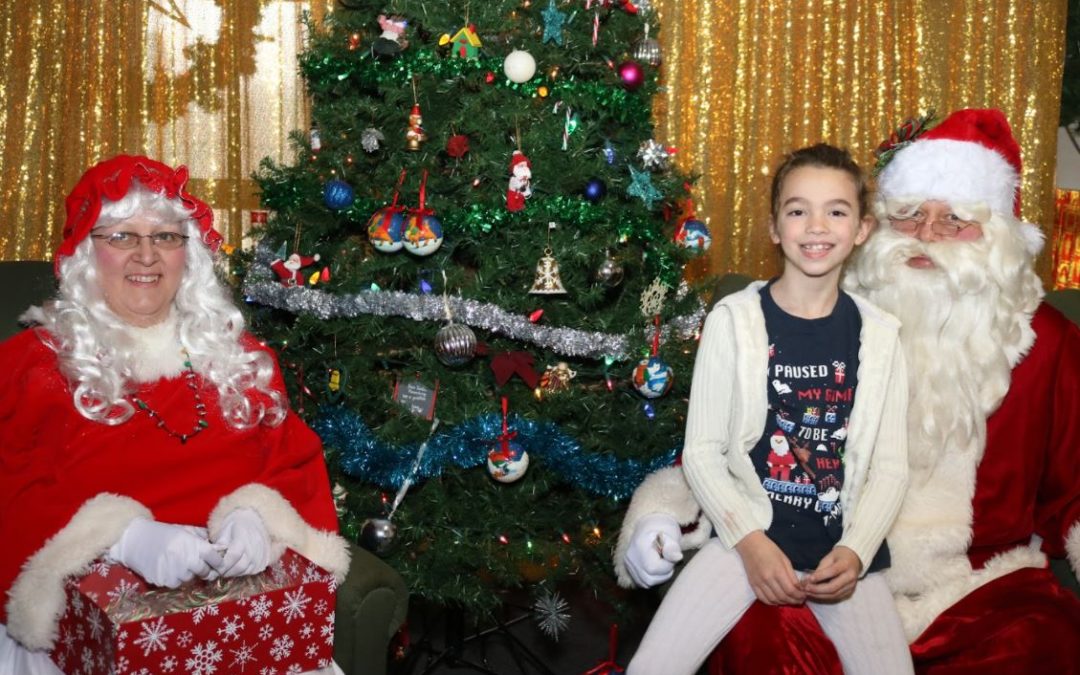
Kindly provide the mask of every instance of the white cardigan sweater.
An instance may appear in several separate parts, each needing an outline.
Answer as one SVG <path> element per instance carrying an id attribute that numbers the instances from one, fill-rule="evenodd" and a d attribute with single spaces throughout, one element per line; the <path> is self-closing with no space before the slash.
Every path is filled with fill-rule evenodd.
<path id="1" fill-rule="evenodd" d="M 755 282 L 745 289 L 722 299 L 707 316 L 695 363 L 682 461 L 687 482 L 723 544 L 730 549 L 751 531 L 768 529 L 772 519 L 772 504 L 748 455 L 765 427 L 768 404 L 768 340 L 759 291 L 766 282 Z M 844 486 L 841 494 L 843 533 L 839 543 L 857 553 L 865 572 L 897 515 L 907 483 L 907 377 L 898 338 L 899 322 L 864 299 L 851 293 L 862 318 L 857 388 L 850 418 L 844 458 Z"/>

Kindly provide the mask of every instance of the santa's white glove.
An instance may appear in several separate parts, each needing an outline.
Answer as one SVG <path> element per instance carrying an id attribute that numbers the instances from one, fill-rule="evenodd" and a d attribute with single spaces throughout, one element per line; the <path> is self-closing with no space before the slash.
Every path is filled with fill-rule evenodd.
<path id="1" fill-rule="evenodd" d="M 271 563 L 271 540 L 263 519 L 257 512 L 249 508 L 237 508 L 226 515 L 220 528 L 212 538 L 212 543 L 223 554 L 223 563 L 216 568 L 223 577 L 245 576 L 262 572 Z"/>
<path id="2" fill-rule="evenodd" d="M 682 534 L 680 526 L 674 518 L 666 514 L 655 513 L 642 517 L 635 526 L 630 544 L 625 555 L 625 567 L 630 577 L 638 587 L 648 588 L 665 582 L 673 576 L 675 564 L 682 560 L 683 556 L 680 543 Z"/>
<path id="3" fill-rule="evenodd" d="M 126 528 L 120 538 L 108 551 L 107 557 L 126 566 L 152 585 L 175 588 L 197 576 L 204 578 L 216 578 L 215 569 L 221 565 L 222 557 L 208 540 L 206 530 L 202 528 L 157 522 L 143 518 L 136 518 Z"/>

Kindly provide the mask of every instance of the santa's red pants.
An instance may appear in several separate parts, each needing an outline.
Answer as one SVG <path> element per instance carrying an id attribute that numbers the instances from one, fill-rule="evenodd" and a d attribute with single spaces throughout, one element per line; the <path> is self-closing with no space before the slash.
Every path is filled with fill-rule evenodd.
<path id="1" fill-rule="evenodd" d="M 911 646 L 916 672 L 922 675 L 985 675 L 989 673 L 1080 673 L 1080 600 L 1058 582 L 1049 569 L 1025 569 L 1014 572 L 977 589 L 943 613 Z M 756 602 L 710 657 L 709 675 L 843 675 L 836 652 L 817 624 L 812 613 L 804 607 L 772 607 Z"/>

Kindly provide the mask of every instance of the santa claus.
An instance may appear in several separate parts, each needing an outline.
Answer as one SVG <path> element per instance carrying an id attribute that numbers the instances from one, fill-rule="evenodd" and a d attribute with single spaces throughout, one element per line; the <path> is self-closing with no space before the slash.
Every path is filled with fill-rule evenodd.
<path id="1" fill-rule="evenodd" d="M 1075 573 L 1080 569 L 1080 483 L 1071 472 L 1080 438 L 1080 330 L 1047 304 L 1032 263 L 1043 242 L 1039 228 L 1019 220 L 1020 150 L 1003 115 L 997 110 L 960 110 L 930 130 L 916 124 L 915 136 L 885 145 L 875 210 L 881 224 L 846 275 L 845 285 L 899 318 L 910 378 L 909 427 L 910 488 L 888 540 L 893 565 L 886 574 L 908 634 L 917 672 L 940 674 L 971 673 L 1080 672 L 1080 600 L 1063 588 L 1047 567 L 1047 556 L 1067 556 Z M 710 531 L 677 466 L 652 474 L 633 495 L 615 554 L 616 571 L 623 586 L 651 586 L 671 578 L 680 551 L 655 548 L 657 537 L 681 539 L 682 549 L 698 547 Z M 788 673 L 792 664 L 803 664 L 802 672 L 841 673 L 835 652 L 805 607 L 769 607 L 759 603 L 747 613 L 713 657 L 714 673 Z"/>
<path id="2" fill-rule="evenodd" d="M 512 212 L 521 211 L 525 206 L 525 200 L 532 195 L 531 184 L 531 164 L 527 157 L 519 150 L 515 150 L 512 154 L 510 165 L 511 176 L 509 180 L 507 192 L 507 209 Z"/>
<path id="3" fill-rule="evenodd" d="M 284 259 L 278 258 L 271 262 L 270 267 L 278 277 L 281 284 L 287 287 L 305 286 L 302 269 L 311 265 L 320 260 L 320 255 L 306 256 L 297 253 L 293 253 Z"/>

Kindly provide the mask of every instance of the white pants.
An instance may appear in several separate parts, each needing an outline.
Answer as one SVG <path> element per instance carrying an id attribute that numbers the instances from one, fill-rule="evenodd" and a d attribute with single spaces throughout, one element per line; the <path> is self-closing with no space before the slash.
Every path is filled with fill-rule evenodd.
<path id="1" fill-rule="evenodd" d="M 708 656 L 756 599 L 748 581 L 740 555 L 713 538 L 693 557 L 678 576 L 659 607 L 627 671 L 627 675 L 693 675 Z M 859 580 L 851 597 L 839 603 L 806 603 L 838 651 L 845 675 L 908 675 L 914 672 L 911 657 L 895 604 L 881 574 L 873 573 Z"/>
<path id="2" fill-rule="evenodd" d="M 50 658 L 48 653 L 28 650 L 8 635 L 4 624 L 0 624 L 0 675 L 63 675 Z M 311 671 L 305 675 L 343 675 L 342 671 L 337 667 L 336 663 L 332 663 L 332 667 Z"/>

